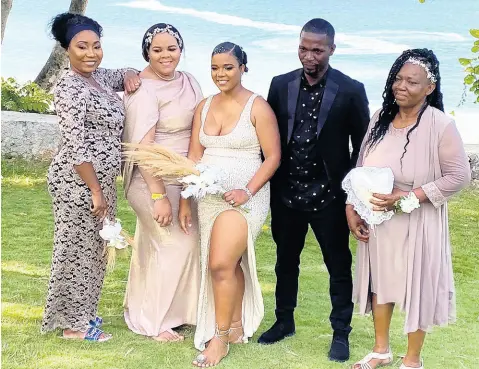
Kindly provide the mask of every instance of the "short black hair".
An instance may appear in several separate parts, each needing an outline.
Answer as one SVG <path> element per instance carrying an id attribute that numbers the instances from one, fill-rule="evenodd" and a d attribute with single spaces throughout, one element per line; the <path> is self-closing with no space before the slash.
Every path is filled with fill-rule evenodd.
<path id="1" fill-rule="evenodd" d="M 327 21 L 323 19 L 319 18 L 314 18 L 307 22 L 303 27 L 301 31 L 301 35 L 304 32 L 326 35 L 331 45 L 334 44 L 335 31 L 333 26 Z"/>
<path id="2" fill-rule="evenodd" d="M 79 14 L 66 12 L 59 14 L 52 19 L 51 24 L 51 33 L 54 39 L 59 42 L 64 49 L 68 49 L 69 44 L 70 40 L 68 40 L 67 35 L 68 29 L 73 26 L 78 25 L 84 24 L 90 26 L 101 37 L 103 30 L 99 23 L 92 19 L 83 15 Z"/>

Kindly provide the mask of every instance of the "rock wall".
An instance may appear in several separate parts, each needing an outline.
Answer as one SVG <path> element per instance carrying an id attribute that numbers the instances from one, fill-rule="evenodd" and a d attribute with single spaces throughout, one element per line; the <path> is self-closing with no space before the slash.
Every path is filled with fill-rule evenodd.
<path id="1" fill-rule="evenodd" d="M 60 138 L 56 115 L 50 115 L 2 111 L 1 114 L 1 146 L 2 156 L 7 158 L 16 157 L 21 157 L 27 159 L 47 159 L 53 157 L 57 150 Z"/>
<path id="2" fill-rule="evenodd" d="M 2 111 L 1 114 L 2 121 L 1 126 L 1 134 L 2 156 L 7 158 L 16 157 L 21 157 L 27 159 L 49 159 L 53 157 L 57 150 L 60 138 L 56 115 L 48 115 Z M 466 150 L 469 156 L 473 180 L 479 181 L 479 145 L 466 145 Z"/>

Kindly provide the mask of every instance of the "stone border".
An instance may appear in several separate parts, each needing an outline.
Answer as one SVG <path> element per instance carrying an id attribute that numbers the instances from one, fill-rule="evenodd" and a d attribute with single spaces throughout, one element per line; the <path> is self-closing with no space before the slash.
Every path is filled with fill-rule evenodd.
<path id="1" fill-rule="evenodd" d="M 54 115 L 1 111 L 1 117 L 2 121 L 1 128 L 1 134 L 2 156 L 6 158 L 21 157 L 25 159 L 34 159 L 49 160 L 54 156 L 58 148 L 60 137 L 58 126 L 57 117 Z M 475 181 L 479 180 L 479 144 L 477 145 L 465 145 L 465 149 L 469 156 L 471 165 L 472 176 Z"/>

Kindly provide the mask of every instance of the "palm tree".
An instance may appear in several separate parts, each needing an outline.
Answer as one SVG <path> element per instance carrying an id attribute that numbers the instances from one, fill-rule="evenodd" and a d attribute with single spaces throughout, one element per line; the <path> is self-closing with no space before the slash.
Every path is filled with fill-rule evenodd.
<path id="1" fill-rule="evenodd" d="M 12 5 L 12 0 L 2 0 L 1 3 L 1 43 L 3 43 L 4 34 L 7 21 Z"/>

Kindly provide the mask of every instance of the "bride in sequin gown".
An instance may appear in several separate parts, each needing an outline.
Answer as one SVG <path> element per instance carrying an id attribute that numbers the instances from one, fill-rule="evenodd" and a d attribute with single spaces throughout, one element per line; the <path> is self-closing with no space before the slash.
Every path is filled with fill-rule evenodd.
<path id="1" fill-rule="evenodd" d="M 198 210 L 201 245 L 201 279 L 195 338 L 195 347 L 203 352 L 192 363 L 198 366 L 214 366 L 228 353 L 229 343 L 246 343 L 259 326 L 264 314 L 263 300 L 257 275 L 254 243 L 268 214 L 269 206 L 269 180 L 279 165 L 280 157 L 280 143 L 276 119 L 267 102 L 241 85 L 241 76 L 246 70 L 246 55 L 239 46 L 231 43 L 222 43 L 214 51 L 212 57 L 212 77 L 221 92 L 201 102 L 195 114 L 192 136 L 188 155 L 191 159 L 222 169 L 226 175 L 220 184 L 227 192 L 222 196 L 209 195 L 199 201 Z M 183 200 L 180 206 L 179 216 L 184 230 L 188 230 L 190 209 L 188 200 Z M 266 160 L 261 161 L 261 150 Z"/>

